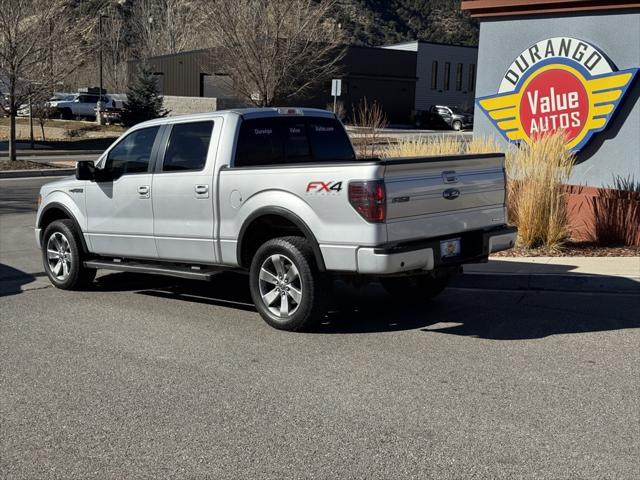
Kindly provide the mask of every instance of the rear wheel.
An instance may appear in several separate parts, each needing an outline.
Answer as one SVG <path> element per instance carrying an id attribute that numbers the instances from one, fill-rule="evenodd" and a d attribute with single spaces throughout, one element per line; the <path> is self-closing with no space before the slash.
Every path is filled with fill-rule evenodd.
<path id="1" fill-rule="evenodd" d="M 83 267 L 82 247 L 77 233 L 71 220 L 65 219 L 55 221 L 48 225 L 43 235 L 42 250 L 44 269 L 53 285 L 60 289 L 71 290 L 85 289 L 95 278 L 96 270 Z"/>
<path id="2" fill-rule="evenodd" d="M 307 240 L 301 237 L 283 237 L 267 241 L 258 250 L 254 256 L 250 270 L 250 288 L 253 301 L 258 311 L 266 322 L 273 327 L 281 330 L 298 331 L 307 329 L 320 320 L 326 311 L 326 298 L 328 281 L 325 275 L 318 270 L 312 250 Z"/>
<path id="3" fill-rule="evenodd" d="M 450 273 L 438 276 L 422 275 L 395 277 L 384 277 L 380 278 L 380 282 L 383 288 L 393 297 L 404 302 L 414 303 L 427 301 L 441 293 L 447 286 L 451 278 Z"/>

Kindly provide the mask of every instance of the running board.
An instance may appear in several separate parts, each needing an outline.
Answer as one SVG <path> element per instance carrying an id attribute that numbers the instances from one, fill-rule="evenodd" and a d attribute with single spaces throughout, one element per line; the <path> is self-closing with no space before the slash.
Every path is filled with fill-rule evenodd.
<path id="1" fill-rule="evenodd" d="M 117 271 L 164 275 L 178 277 L 188 279 L 205 280 L 209 281 L 215 275 L 227 269 L 213 267 L 209 266 L 194 268 L 190 266 L 168 265 L 157 264 L 137 262 L 98 260 L 89 260 L 82 263 L 85 267 L 95 269 L 104 269 Z"/>

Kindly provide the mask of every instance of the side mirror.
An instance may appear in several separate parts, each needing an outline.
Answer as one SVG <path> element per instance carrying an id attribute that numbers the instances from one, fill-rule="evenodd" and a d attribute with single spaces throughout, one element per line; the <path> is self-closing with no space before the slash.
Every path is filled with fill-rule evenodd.
<path id="1" fill-rule="evenodd" d="M 77 180 L 84 180 L 95 181 L 96 177 L 96 168 L 93 161 L 79 161 L 76 165 L 75 175 Z"/>

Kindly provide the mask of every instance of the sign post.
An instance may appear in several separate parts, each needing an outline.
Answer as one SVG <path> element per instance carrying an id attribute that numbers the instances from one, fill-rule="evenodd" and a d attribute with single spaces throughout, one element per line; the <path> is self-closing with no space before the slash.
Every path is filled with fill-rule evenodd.
<path id="1" fill-rule="evenodd" d="M 337 97 L 341 96 L 341 86 L 342 80 L 340 79 L 333 79 L 332 81 L 331 94 L 334 98 L 333 112 L 336 113 L 337 99 Z"/>

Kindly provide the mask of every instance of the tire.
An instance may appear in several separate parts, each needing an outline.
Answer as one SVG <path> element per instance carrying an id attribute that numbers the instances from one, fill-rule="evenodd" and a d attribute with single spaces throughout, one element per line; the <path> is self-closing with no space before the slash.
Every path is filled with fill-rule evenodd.
<path id="1" fill-rule="evenodd" d="M 461 122 L 456 120 L 456 121 L 453 122 L 452 125 L 453 130 L 457 131 L 461 131 L 462 129 L 462 124 Z"/>
<path id="2" fill-rule="evenodd" d="M 433 298 L 442 292 L 447 286 L 452 275 L 443 275 L 434 277 L 430 275 L 415 275 L 413 276 L 389 277 L 383 277 L 379 279 L 382 286 L 394 299 L 410 303 L 418 303 L 425 302 Z"/>
<path id="3" fill-rule="evenodd" d="M 70 120 L 73 118 L 73 114 L 70 108 L 63 108 L 60 112 L 60 118 L 64 120 Z"/>
<path id="4" fill-rule="evenodd" d="M 325 314 L 329 283 L 326 275 L 319 271 L 309 242 L 304 237 L 282 237 L 267 241 L 258 249 L 252 260 L 250 271 L 250 290 L 253 301 L 262 318 L 271 326 L 277 329 L 291 331 L 302 331 L 308 329 L 319 321 Z"/>
<path id="5" fill-rule="evenodd" d="M 94 281 L 96 274 L 96 270 L 83 267 L 83 255 L 82 246 L 79 239 L 79 234 L 75 229 L 73 222 L 68 219 L 54 221 L 48 225 L 44 232 L 42 244 L 42 252 L 44 269 L 51 282 L 55 287 L 65 290 L 81 290 L 86 288 Z"/>

